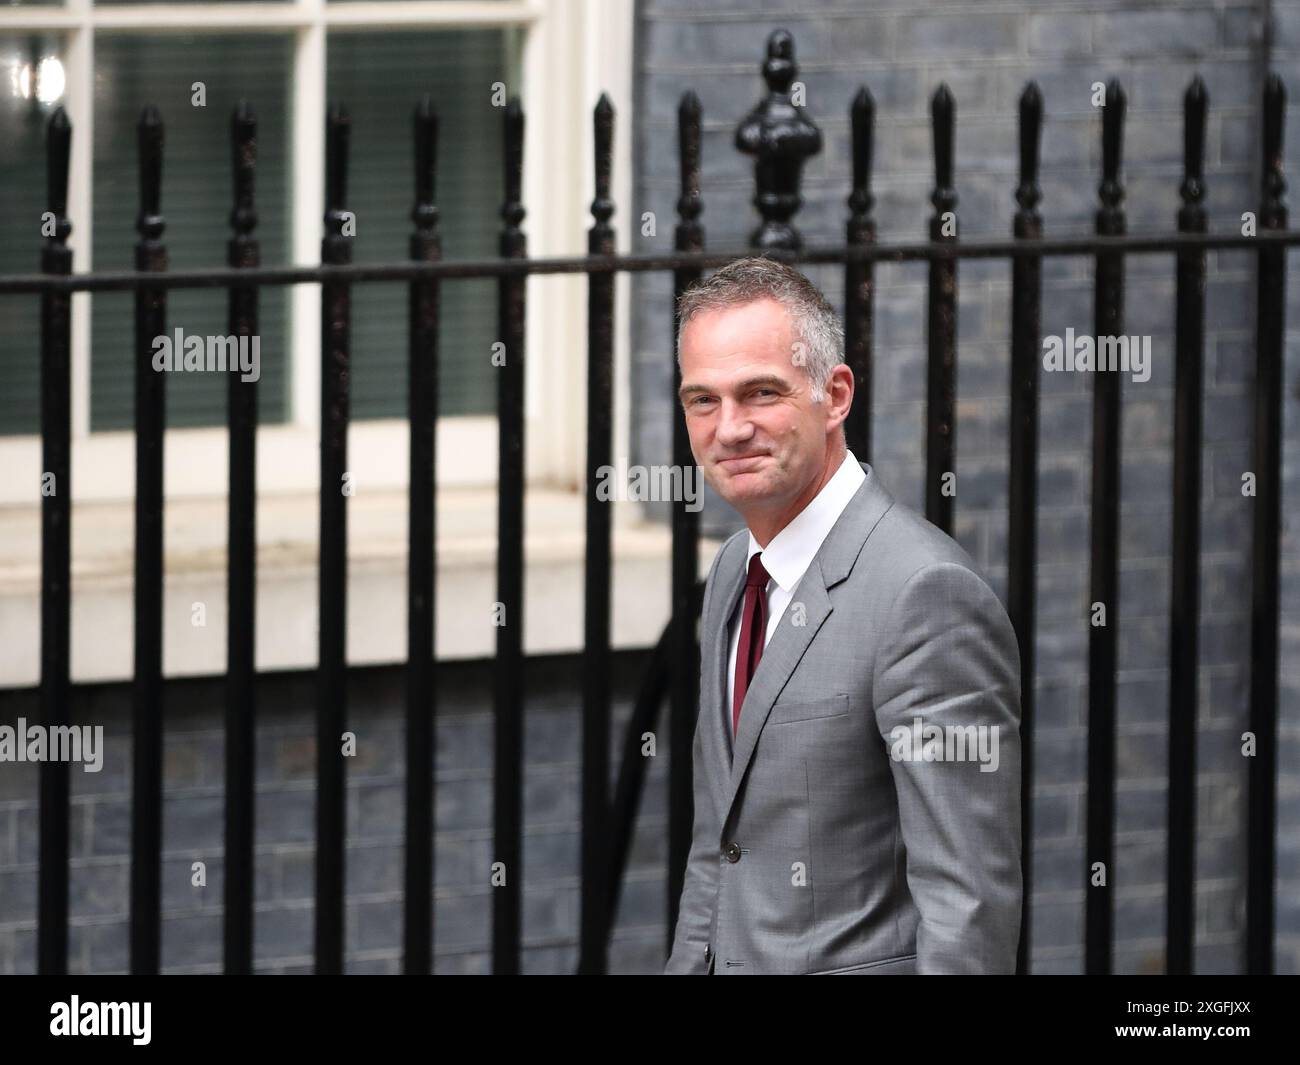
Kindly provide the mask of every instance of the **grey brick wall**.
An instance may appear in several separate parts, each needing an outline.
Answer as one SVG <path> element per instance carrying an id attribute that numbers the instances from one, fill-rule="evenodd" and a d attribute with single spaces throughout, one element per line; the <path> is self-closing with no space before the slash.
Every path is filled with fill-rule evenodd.
<path id="1" fill-rule="evenodd" d="M 703 102 L 703 222 L 710 248 L 742 246 L 755 222 L 751 163 L 731 146 L 736 124 L 760 97 L 759 68 L 767 35 L 779 25 L 793 32 L 809 115 L 823 128 L 825 150 L 807 165 L 801 228 L 808 242 L 842 242 L 850 173 L 848 105 L 859 84 L 867 84 L 877 103 L 874 193 L 881 240 L 924 239 L 933 181 L 928 97 L 943 80 L 957 103 L 956 179 L 961 236 L 970 239 L 1010 235 L 1016 170 L 1016 103 L 1026 81 L 1037 80 L 1045 98 L 1041 210 L 1048 235 L 1091 232 L 1100 172 L 1100 115 L 1090 101 L 1092 84 L 1118 76 L 1128 97 L 1123 173 L 1130 231 L 1170 230 L 1179 204 L 1182 96 L 1196 72 L 1208 85 L 1207 204 L 1213 229 L 1233 229 L 1259 202 L 1259 99 L 1265 70 L 1275 68 L 1300 95 L 1300 4 L 1293 0 L 1075 0 L 878 0 L 874 3 L 645 0 L 638 19 L 635 217 L 654 210 L 658 236 L 637 238 L 637 251 L 671 248 L 677 187 L 676 108 L 682 90 L 692 88 Z M 1210 254 L 1207 311 L 1197 874 L 1198 970 L 1234 972 L 1243 966 L 1246 764 L 1238 749 L 1248 718 L 1250 501 L 1240 496 L 1240 476 L 1250 465 L 1254 347 L 1254 260 L 1248 252 Z M 1119 665 L 1116 971 L 1143 972 L 1162 968 L 1172 468 L 1174 298 L 1172 256 L 1129 258 L 1125 332 L 1152 336 L 1154 371 L 1145 384 L 1124 380 Z M 1044 972 L 1081 972 L 1087 700 L 1087 596 L 1092 382 L 1083 374 L 1042 375 L 1036 699 L 1038 708 L 1033 969 Z M 1010 270 L 1006 263 L 967 261 L 959 270 L 957 537 L 1006 595 Z M 1300 365 L 1296 345 L 1300 290 L 1293 273 L 1289 289 L 1285 434 L 1277 969 L 1300 972 L 1300 557 L 1296 517 L 1300 489 Z M 873 463 L 905 503 L 923 509 L 926 315 L 924 265 L 877 266 Z M 670 462 L 672 336 L 670 279 L 640 275 L 634 279 L 633 382 L 637 463 Z M 1043 333 L 1092 333 L 1092 263 L 1054 258 L 1044 266 Z M 710 492 L 704 526 L 718 533 L 740 528 L 735 513 Z M 807 272 L 842 309 L 841 271 L 814 267 Z M 1291 106 L 1286 143 L 1300 136 L 1300 109 Z"/>
<path id="2" fill-rule="evenodd" d="M 546 657 L 529 662 L 524 747 L 523 969 L 530 973 L 569 973 L 576 968 L 580 877 L 580 661 Z M 167 685 L 164 759 L 162 967 L 168 973 L 220 972 L 222 949 L 224 743 L 221 683 L 199 679 Z M 435 970 L 441 973 L 490 973 L 493 731 L 490 663 L 449 663 L 440 667 L 436 737 Z M 259 973 L 311 972 L 313 938 L 315 775 L 314 687 L 309 674 L 279 674 L 261 679 L 256 743 L 255 964 Z M 401 962 L 404 813 L 403 671 L 371 668 L 351 673 L 349 728 L 357 734 L 357 750 L 347 769 L 346 971 L 396 974 Z M 77 688 L 75 723 L 105 726 L 103 771 L 71 773 L 70 970 L 74 973 L 126 972 L 128 962 L 131 755 L 129 685 Z M 666 726 L 656 759 L 651 759 L 610 956 L 611 971 L 652 972 L 663 966 L 666 913 Z M 0 775 L 0 973 L 33 972 L 35 967 L 38 775 L 33 763 L 6 763 Z M 611 766 L 617 772 L 625 723 L 648 657 L 639 651 L 616 654 Z M 8 692 L 0 696 L 0 723 L 37 719 L 35 692 Z M 206 887 L 191 886 L 194 861 L 207 863 Z"/>

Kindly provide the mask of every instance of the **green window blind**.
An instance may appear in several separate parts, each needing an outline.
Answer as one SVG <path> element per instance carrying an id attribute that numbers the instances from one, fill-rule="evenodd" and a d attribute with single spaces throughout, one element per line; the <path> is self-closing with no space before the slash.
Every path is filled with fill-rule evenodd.
<path id="1" fill-rule="evenodd" d="M 258 119 L 258 156 L 255 195 L 263 265 L 288 263 L 291 38 L 284 34 L 200 35 L 97 34 L 95 46 L 94 269 L 133 269 L 139 196 L 136 129 L 143 106 L 153 103 L 164 122 L 162 208 L 170 269 L 207 268 L 225 265 L 232 194 L 230 116 L 239 98 L 248 98 Z M 134 425 L 133 301 L 130 293 L 97 293 L 92 298 L 91 429 L 127 429 Z M 263 422 L 284 421 L 290 357 L 286 286 L 261 288 L 259 416 Z M 167 426 L 225 425 L 228 372 L 172 372 L 167 379 Z M 225 290 L 187 289 L 168 293 L 167 331 L 203 336 L 228 334 Z M 193 83 L 205 84 L 206 107 L 192 106 Z"/>
<path id="2" fill-rule="evenodd" d="M 258 117 L 257 234 L 267 266 L 289 262 L 292 40 L 288 34 L 152 34 L 99 32 L 96 36 L 93 220 L 73 219 L 80 232 L 93 221 L 95 270 L 132 268 L 138 199 L 136 125 L 146 102 L 158 106 L 165 126 L 162 208 L 171 269 L 224 265 L 230 203 L 229 118 L 237 99 L 249 98 Z M 509 60 L 509 30 L 441 30 L 422 32 L 331 32 L 328 44 L 328 96 L 348 104 L 352 127 L 348 206 L 357 214 L 356 262 L 406 258 L 413 190 L 410 112 L 422 93 L 431 92 L 440 117 L 437 199 L 446 258 L 496 256 L 500 222 L 502 109 L 492 104 L 492 83 L 518 84 Z M 442 290 L 440 333 L 440 415 L 490 413 L 496 405 L 490 346 L 496 339 L 496 284 L 491 280 L 445 281 Z M 0 101 L 0 133 L 9 149 L 0 160 L 4 240 L 0 242 L 0 270 L 34 271 L 39 259 L 39 215 L 44 206 L 44 125 L 55 104 L 7 95 Z M 406 285 L 364 284 L 354 288 L 352 411 L 355 418 L 404 416 L 406 408 Z M 91 300 L 91 429 L 130 429 L 134 423 L 133 304 L 130 293 L 96 293 Z M 31 433 L 39 430 L 39 303 L 31 297 L 0 299 L 0 368 L 8 386 L 0 391 L 0 433 Z M 286 419 L 292 353 L 287 286 L 262 288 L 260 418 L 267 423 Z M 170 373 L 167 384 L 167 423 L 170 427 L 223 425 L 226 417 L 226 373 Z M 201 336 L 226 334 L 226 294 L 220 290 L 173 290 L 168 299 L 168 329 Z M 24 34 L 0 39 L 9 56 L 58 56 L 59 36 Z M 206 107 L 192 106 L 192 86 L 198 80 L 205 85 Z"/>
<path id="3" fill-rule="evenodd" d="M 411 123 L 414 106 L 425 92 L 431 94 L 439 119 L 436 197 L 445 258 L 496 257 L 501 218 L 503 109 L 492 105 L 492 83 L 518 84 L 508 69 L 506 34 L 502 30 L 330 33 L 327 48 L 328 100 L 344 102 L 352 123 L 347 208 L 356 214 L 355 262 L 407 259 L 414 189 Z M 491 346 L 496 339 L 496 284 L 492 279 L 448 280 L 441 285 L 439 344 L 439 414 L 484 414 L 496 410 Z M 407 286 L 403 284 L 361 284 L 353 289 L 351 409 L 355 418 L 405 416 L 407 408 Z"/>
<path id="4" fill-rule="evenodd" d="M 35 273 L 40 269 L 41 214 L 47 208 L 45 174 L 45 128 L 51 113 L 64 99 L 50 97 L 58 88 L 61 72 L 46 65 L 47 79 L 43 85 L 37 75 L 43 60 L 67 60 L 61 37 L 37 33 L 0 35 L 0 70 L 14 74 L 0 83 L 0 274 Z M 32 434 L 40 431 L 39 364 L 40 299 L 37 295 L 0 295 L 0 435 Z"/>

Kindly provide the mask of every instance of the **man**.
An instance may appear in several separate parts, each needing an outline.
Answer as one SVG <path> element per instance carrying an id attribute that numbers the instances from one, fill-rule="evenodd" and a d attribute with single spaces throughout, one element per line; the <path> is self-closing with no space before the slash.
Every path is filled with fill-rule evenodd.
<path id="1" fill-rule="evenodd" d="M 707 480 L 749 526 L 726 541 L 713 562 L 703 600 L 700 710 L 694 738 L 694 831 L 667 974 L 1013 973 L 1022 902 L 1018 648 L 1005 610 L 967 553 L 946 534 L 891 496 L 875 470 L 848 453 L 842 428 L 853 399 L 854 377 L 843 361 L 843 330 L 825 297 L 797 271 L 764 257 L 735 261 L 684 294 L 679 309 L 680 393 L 694 456 Z"/>

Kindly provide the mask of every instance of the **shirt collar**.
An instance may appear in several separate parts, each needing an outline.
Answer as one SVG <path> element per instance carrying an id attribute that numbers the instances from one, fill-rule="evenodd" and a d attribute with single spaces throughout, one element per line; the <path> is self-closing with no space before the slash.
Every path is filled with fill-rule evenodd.
<path id="1" fill-rule="evenodd" d="M 770 576 L 784 592 L 790 593 L 806 571 L 832 528 L 867 476 L 851 451 L 846 449 L 845 458 L 836 472 L 820 491 L 795 518 L 775 535 L 766 548 L 760 547 L 753 535 L 749 533 L 746 569 L 754 554 L 761 552 L 763 565 Z"/>

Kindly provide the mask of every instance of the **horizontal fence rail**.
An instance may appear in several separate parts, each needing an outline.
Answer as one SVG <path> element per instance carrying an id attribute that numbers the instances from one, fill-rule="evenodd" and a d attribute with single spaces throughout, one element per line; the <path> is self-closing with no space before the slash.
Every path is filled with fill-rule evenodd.
<path id="1" fill-rule="evenodd" d="M 1095 235 L 1045 237 L 1038 181 L 1044 98 L 1030 83 L 1020 98 L 1016 208 L 1011 239 L 961 241 L 957 228 L 956 103 L 946 85 L 931 100 L 935 181 L 927 242 L 878 244 L 871 191 L 875 103 L 864 86 L 849 104 L 852 166 L 843 245 L 806 246 L 795 223 L 805 160 L 821 149 L 821 132 L 793 98 L 794 40 L 784 30 L 772 34 L 762 71 L 767 94 L 737 128 L 736 147 L 753 155 L 759 221 L 748 248 L 708 251 L 701 217 L 701 107 L 694 93 L 683 94 L 677 120 L 681 175 L 673 252 L 618 254 L 610 219 L 614 117 L 603 95 L 593 113 L 595 195 L 586 256 L 528 256 L 522 194 L 524 113 L 517 97 L 503 111 L 504 169 L 498 258 L 443 260 L 436 193 L 438 119 L 427 97 L 414 108 L 413 222 L 406 261 L 352 264 L 348 225 L 349 115 L 333 104 L 326 120 L 326 208 L 319 266 L 263 267 L 255 233 L 256 118 L 246 102 L 231 117 L 233 204 L 226 268 L 169 271 L 161 200 L 164 130 L 157 110 L 145 107 L 139 125 L 140 209 L 134 271 L 73 274 L 66 201 L 72 124 L 61 108 L 48 121 L 48 206 L 56 224 L 41 250 L 40 273 L 0 278 L 0 294 L 39 294 L 43 468 L 59 490 L 42 496 L 40 715 L 48 727 L 69 721 L 71 292 L 131 291 L 135 298 L 136 461 L 130 968 L 153 973 L 160 965 L 164 375 L 150 371 L 151 339 L 166 332 L 168 291 L 225 287 L 232 335 L 256 336 L 262 286 L 320 284 L 319 664 L 317 669 L 316 965 L 318 972 L 342 972 L 345 941 L 347 435 L 353 287 L 357 283 L 406 282 L 409 332 L 410 461 L 403 967 L 412 974 L 433 969 L 435 651 L 435 426 L 440 288 L 445 279 L 489 277 L 497 281 L 497 331 L 506 355 L 497 378 L 499 469 L 496 595 L 506 623 L 497 626 L 493 710 L 495 719 L 492 968 L 497 974 L 521 972 L 523 727 L 527 661 L 523 650 L 525 449 L 524 380 L 527 277 L 552 274 L 587 275 L 587 484 L 582 733 L 581 972 L 602 973 L 646 770 L 636 737 L 654 729 L 666 698 L 670 723 L 667 892 L 670 943 L 691 839 L 691 738 L 698 710 L 699 517 L 679 499 L 672 512 L 671 619 L 652 657 L 624 743 L 620 776 L 609 786 L 612 565 L 610 509 L 598 498 L 596 469 L 612 461 L 614 284 L 617 273 L 671 271 L 675 301 L 703 272 L 754 251 L 801 264 L 836 264 L 844 269 L 846 362 L 853 369 L 859 400 L 846 423 L 849 447 L 870 458 L 875 263 L 927 262 L 926 516 L 950 531 L 955 510 L 943 480 L 956 468 L 958 260 L 1005 259 L 1011 268 L 1009 384 L 1008 609 L 1018 640 L 1022 669 L 1024 904 L 1018 971 L 1029 971 L 1034 760 L 1034 640 L 1042 261 L 1055 255 L 1092 258 L 1097 336 L 1118 335 L 1124 325 L 1125 261 L 1132 255 L 1172 254 L 1176 285 L 1166 971 L 1189 973 L 1194 955 L 1195 747 L 1206 252 L 1250 248 L 1259 257 L 1253 460 L 1259 483 L 1251 545 L 1251 726 L 1260 756 L 1250 760 L 1247 844 L 1247 966 L 1252 973 L 1272 970 L 1275 837 L 1282 355 L 1288 248 L 1300 243 L 1289 227 L 1281 162 L 1285 91 L 1275 76 L 1263 89 L 1263 174 L 1258 235 L 1208 232 L 1203 173 L 1208 92 L 1198 78 L 1184 97 L 1184 173 L 1175 233 L 1127 234 L 1121 162 L 1125 99 L 1113 80 L 1106 88 Z M 256 388 L 232 377 L 229 390 L 228 653 L 226 702 L 224 965 L 227 972 L 251 972 L 256 678 L 253 659 L 256 585 Z M 1113 882 L 1097 888 L 1095 870 L 1114 862 L 1121 379 L 1098 375 L 1094 391 L 1089 598 L 1108 612 L 1105 626 L 1090 626 L 1085 867 L 1086 967 L 1090 973 L 1112 969 Z M 66 972 L 68 946 L 69 783 L 66 763 L 40 767 L 38 968 Z M 673 419 L 672 456 L 678 469 L 694 464 L 680 408 Z"/>
<path id="2" fill-rule="evenodd" d="M 721 251 L 690 253 L 642 253 L 592 257 L 540 257 L 511 262 L 498 259 L 464 260 L 425 263 L 405 262 L 356 264 L 348 267 L 314 266 L 264 267 L 237 272 L 225 269 L 176 271 L 154 278 L 130 271 L 109 271 L 59 277 L 40 275 L 0 275 L 0 294 L 37 294 L 48 292 L 133 290 L 146 283 L 157 288 L 224 288 L 239 284 L 288 285 L 345 279 L 360 283 L 430 278 L 453 279 L 512 276 L 696 270 L 722 266 L 753 249 L 733 248 Z M 773 259 L 810 265 L 927 261 L 933 259 L 1009 259 L 1029 255 L 1044 258 L 1119 252 L 1127 256 L 1176 252 L 1185 249 L 1257 251 L 1300 244 L 1300 231 L 1285 229 L 1244 236 L 1239 233 L 1151 233 L 1112 238 L 1088 236 L 1051 238 L 1030 241 L 1013 239 L 972 241 L 961 244 L 898 243 L 875 245 L 810 245 L 798 251 L 765 248 L 763 254 Z"/>

